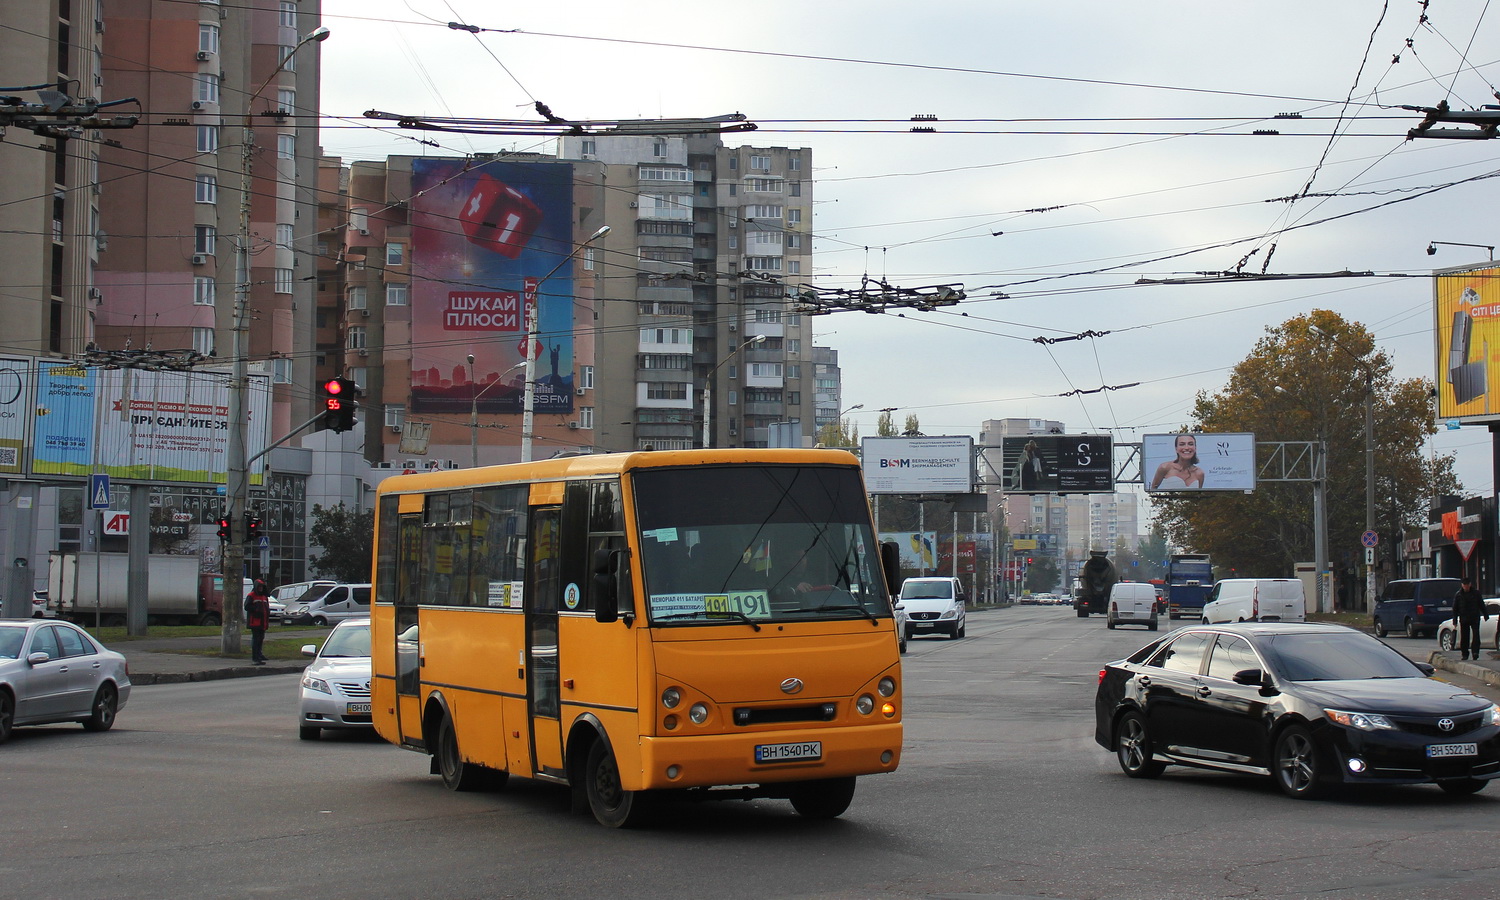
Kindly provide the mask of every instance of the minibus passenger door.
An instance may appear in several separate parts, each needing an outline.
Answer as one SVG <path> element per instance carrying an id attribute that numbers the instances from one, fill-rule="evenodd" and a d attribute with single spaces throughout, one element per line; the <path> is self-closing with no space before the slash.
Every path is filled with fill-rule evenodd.
<path id="1" fill-rule="evenodd" d="M 531 555 L 524 594 L 527 641 L 528 705 L 532 735 L 533 767 L 536 773 L 564 776 L 559 699 L 558 614 L 561 586 L 560 524 L 561 506 L 533 508 L 531 523 Z"/>
<path id="2" fill-rule="evenodd" d="M 396 664 L 396 693 L 399 724 L 402 742 L 410 745 L 425 746 L 422 729 L 420 688 L 421 672 L 420 638 L 418 630 L 421 546 L 422 536 L 422 513 L 405 514 L 400 517 L 396 574 L 397 584 L 394 621 Z M 382 648 L 381 652 L 389 652 L 389 648 Z"/>

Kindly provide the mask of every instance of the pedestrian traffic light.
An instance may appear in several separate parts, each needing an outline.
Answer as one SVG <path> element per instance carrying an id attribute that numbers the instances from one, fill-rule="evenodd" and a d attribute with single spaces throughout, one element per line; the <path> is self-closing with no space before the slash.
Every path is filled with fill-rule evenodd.
<path id="1" fill-rule="evenodd" d="M 355 422 L 355 413 L 357 406 L 357 387 L 354 382 L 341 376 L 326 381 L 323 386 L 325 407 L 323 422 L 325 428 L 339 433 L 353 429 Z"/>
<path id="2" fill-rule="evenodd" d="M 224 541 L 228 540 L 230 536 L 230 519 L 225 516 L 221 516 L 218 520 L 218 527 L 217 534 L 220 539 Z"/>

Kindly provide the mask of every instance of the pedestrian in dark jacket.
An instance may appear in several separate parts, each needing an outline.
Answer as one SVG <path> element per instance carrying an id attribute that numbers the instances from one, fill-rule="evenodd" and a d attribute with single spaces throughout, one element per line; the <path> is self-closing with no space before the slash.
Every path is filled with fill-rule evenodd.
<path id="1" fill-rule="evenodd" d="M 1453 609 L 1459 633 L 1458 643 L 1462 659 L 1469 659 L 1471 654 L 1473 659 L 1479 659 L 1480 648 L 1479 629 L 1481 619 L 1488 620 L 1488 613 L 1482 596 L 1473 586 L 1472 578 L 1465 578 L 1462 582 L 1462 588 L 1455 594 Z"/>
<path id="2" fill-rule="evenodd" d="M 264 581 L 257 579 L 250 593 L 245 599 L 246 625 L 252 636 L 251 656 L 253 665 L 264 665 L 267 659 L 263 652 L 264 635 L 269 624 L 269 600 Z"/>

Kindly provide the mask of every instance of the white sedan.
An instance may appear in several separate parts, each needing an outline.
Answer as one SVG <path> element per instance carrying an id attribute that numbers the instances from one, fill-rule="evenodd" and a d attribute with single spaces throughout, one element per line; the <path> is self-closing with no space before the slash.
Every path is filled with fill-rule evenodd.
<path id="1" fill-rule="evenodd" d="M 1500 625 L 1500 599 L 1487 598 L 1484 603 L 1488 617 L 1481 620 L 1479 627 L 1479 639 L 1481 648 L 1500 650 L 1500 641 L 1497 641 L 1497 625 Z M 1448 619 L 1439 626 L 1437 637 L 1440 649 L 1445 650 L 1459 650 L 1459 635 L 1455 619 Z"/>

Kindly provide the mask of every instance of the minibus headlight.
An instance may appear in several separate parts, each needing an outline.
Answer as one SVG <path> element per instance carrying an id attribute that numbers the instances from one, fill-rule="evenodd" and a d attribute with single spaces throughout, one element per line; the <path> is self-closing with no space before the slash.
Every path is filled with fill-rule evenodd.
<path id="1" fill-rule="evenodd" d="M 880 679 L 877 686 L 878 692 L 884 697 L 891 697 L 895 692 L 896 684 L 893 678 L 886 676 Z"/>
<path id="2" fill-rule="evenodd" d="M 861 715 L 868 715 L 874 710 L 875 704 L 874 697 L 868 694 L 864 694 L 859 697 L 856 702 L 856 708 Z"/>
<path id="3" fill-rule="evenodd" d="M 709 712 L 708 707 L 703 703 L 699 702 L 692 705 L 689 711 L 689 718 L 695 724 L 701 725 L 707 720 Z"/>
<path id="4" fill-rule="evenodd" d="M 674 687 L 669 687 L 662 692 L 661 699 L 664 706 L 669 709 L 673 709 L 677 707 L 681 700 L 681 694 L 678 688 Z"/>

